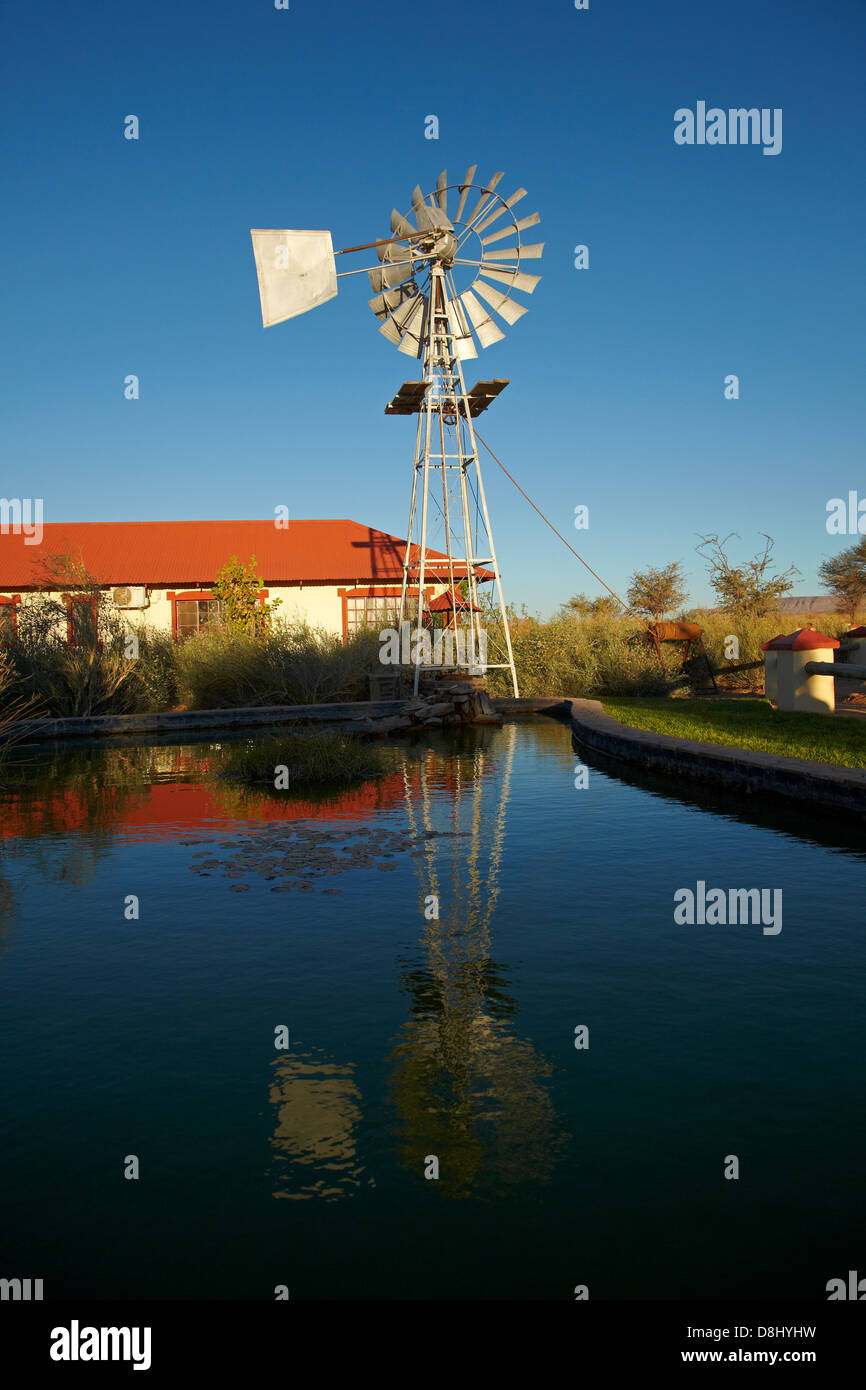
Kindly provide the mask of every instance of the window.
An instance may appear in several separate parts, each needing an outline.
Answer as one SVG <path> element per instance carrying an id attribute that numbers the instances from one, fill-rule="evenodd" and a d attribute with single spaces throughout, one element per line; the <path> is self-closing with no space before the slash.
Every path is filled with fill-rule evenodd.
<path id="1" fill-rule="evenodd" d="M 67 641 L 70 646 L 80 646 L 91 649 L 101 645 L 99 630 L 99 597 L 95 594 L 73 594 L 67 596 Z"/>
<path id="2" fill-rule="evenodd" d="M 358 596 L 346 595 L 346 627 L 347 635 L 351 636 L 365 627 L 377 630 L 394 627 L 398 624 L 400 609 L 400 592 L 383 595 L 364 595 Z M 418 603 L 407 596 L 406 619 L 410 621 L 414 618 Z"/>
<path id="3" fill-rule="evenodd" d="M 219 600 L 209 598 L 178 600 L 176 604 L 176 636 L 182 640 L 212 625 L 219 624 L 222 606 Z"/>
<path id="4" fill-rule="evenodd" d="M 15 635 L 17 631 L 17 623 L 16 600 L 12 599 L 0 598 L 0 641 Z"/>

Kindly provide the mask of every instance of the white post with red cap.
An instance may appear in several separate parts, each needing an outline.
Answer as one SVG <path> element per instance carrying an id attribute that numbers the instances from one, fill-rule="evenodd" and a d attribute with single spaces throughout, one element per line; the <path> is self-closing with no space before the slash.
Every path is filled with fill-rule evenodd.
<path id="1" fill-rule="evenodd" d="M 817 662 L 834 663 L 833 651 L 840 646 L 839 640 L 809 629 L 801 629 L 793 633 L 777 637 L 762 645 L 765 655 L 765 685 L 775 684 L 775 702 L 778 710 L 804 712 L 831 713 L 835 710 L 835 677 L 827 674 L 811 674 L 805 670 L 808 663 Z M 775 657 L 775 676 L 770 672 Z"/>

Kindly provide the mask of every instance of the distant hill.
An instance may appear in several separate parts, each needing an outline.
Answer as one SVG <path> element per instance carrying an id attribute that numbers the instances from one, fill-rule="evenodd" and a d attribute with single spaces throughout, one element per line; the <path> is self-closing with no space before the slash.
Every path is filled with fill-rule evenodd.
<path id="1" fill-rule="evenodd" d="M 781 613 L 837 613 L 839 609 L 838 600 L 831 596 L 822 595 L 818 596 L 798 597 L 790 596 L 779 599 L 776 610 Z"/>
<path id="2" fill-rule="evenodd" d="M 840 610 L 838 602 L 834 597 L 826 595 L 817 596 L 789 596 L 778 600 L 772 611 L 781 615 L 788 614 L 838 614 Z M 693 610 L 707 615 L 718 614 L 725 611 L 717 607 Z"/>

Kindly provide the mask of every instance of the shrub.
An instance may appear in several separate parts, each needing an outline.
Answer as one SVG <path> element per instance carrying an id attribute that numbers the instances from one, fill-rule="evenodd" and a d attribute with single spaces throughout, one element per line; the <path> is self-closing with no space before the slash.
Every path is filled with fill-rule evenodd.
<path id="1" fill-rule="evenodd" d="M 681 657 L 673 649 L 663 648 L 663 665 L 654 651 L 639 640 L 643 631 L 630 620 L 601 616 L 582 620 L 567 614 L 561 614 L 546 622 L 522 618 L 512 631 L 512 643 L 521 695 L 552 695 L 594 697 L 604 694 L 662 694 L 678 676 Z M 498 670 L 488 673 L 488 689 L 496 696 L 511 695 L 509 671 Z M 502 644 L 494 621 L 490 626 L 489 650 L 499 650 Z"/>
<path id="2" fill-rule="evenodd" d="M 133 630 L 138 641 L 139 655 L 136 665 L 136 674 L 140 687 L 141 710 L 148 712 L 166 711 L 176 706 L 179 700 L 179 677 L 178 656 L 180 648 L 169 632 L 149 629 L 143 624 Z"/>
<path id="3" fill-rule="evenodd" d="M 219 627 L 206 630 L 191 638 L 178 649 L 179 684 L 193 709 L 329 702 L 367 698 L 367 672 L 380 669 L 378 635 L 374 632 L 361 632 L 344 643 L 340 636 L 301 622 L 283 621 L 256 636 Z"/>
<path id="4" fill-rule="evenodd" d="M 781 573 L 776 573 L 773 556 L 774 540 L 764 532 L 764 547 L 749 560 L 738 565 L 733 563 L 727 553 L 728 542 L 734 537 L 740 539 L 739 534 L 733 532 L 722 538 L 715 534 L 701 537 L 701 545 L 695 548 L 706 562 L 710 585 L 717 597 L 722 608 L 730 612 L 761 617 L 773 612 L 779 600 L 793 588 L 793 576 L 800 573 L 793 565 Z"/>
<path id="5" fill-rule="evenodd" d="M 866 536 L 862 536 L 858 542 L 822 562 L 818 569 L 818 576 L 838 601 L 840 607 L 853 624 L 855 615 L 866 599 Z"/>
<path id="6" fill-rule="evenodd" d="M 657 622 L 667 614 L 682 607 L 687 597 L 685 578 L 680 562 L 673 562 L 659 569 L 650 567 L 643 571 L 636 571 L 632 574 L 627 595 L 628 604 L 638 614 Z"/>
<path id="7" fill-rule="evenodd" d="M 257 558 L 253 554 L 245 564 L 234 556 L 221 567 L 212 588 L 213 597 L 220 602 L 220 621 L 222 625 L 239 631 L 254 634 L 270 624 L 281 601 L 263 602 L 258 598 L 264 582 L 258 572 Z"/>
<path id="8" fill-rule="evenodd" d="M 141 708 L 143 696 L 133 663 L 126 659 L 122 641 L 117 633 L 104 631 L 97 640 L 68 644 L 64 635 L 44 629 L 41 613 L 31 608 L 20 613 L 17 633 L 7 638 L 4 644 L 5 652 L 15 671 L 21 696 L 31 702 L 34 714 L 55 717 L 68 717 L 130 712 Z"/>
<path id="9" fill-rule="evenodd" d="M 19 679 L 8 651 L 0 647 L 0 762 L 11 744 L 17 741 L 20 736 L 10 727 L 18 720 L 30 717 L 39 712 L 34 701 L 21 695 Z"/>
<path id="10" fill-rule="evenodd" d="M 176 700 L 176 681 L 172 684 L 174 661 L 171 639 L 166 635 L 138 630 L 139 656 L 131 656 L 127 628 L 103 587 L 86 570 L 81 562 L 67 556 L 52 556 L 43 561 L 40 590 L 19 608 L 16 631 L 4 635 L 2 651 L 14 675 L 17 697 L 29 704 L 32 716 L 67 717 L 130 713 L 160 708 Z M 64 590 L 74 597 L 69 610 L 63 599 Z M 0 704 L 6 698 L 0 688 Z"/>

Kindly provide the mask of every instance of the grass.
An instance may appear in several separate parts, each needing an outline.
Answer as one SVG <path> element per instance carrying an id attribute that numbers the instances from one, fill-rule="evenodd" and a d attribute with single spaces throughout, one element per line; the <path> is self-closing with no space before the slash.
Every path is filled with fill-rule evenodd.
<path id="1" fill-rule="evenodd" d="M 265 635 L 252 636 L 214 626 L 175 647 L 179 689 L 192 709 L 208 709 L 271 705 L 323 703 L 367 698 L 367 671 L 383 670 L 378 661 L 379 642 L 375 632 L 361 632 L 343 642 L 341 636 L 298 622 L 275 623 Z"/>
<path id="2" fill-rule="evenodd" d="M 696 695 L 707 691 L 710 681 L 703 653 L 693 650 L 686 670 L 681 669 L 684 651 L 678 644 L 662 645 L 662 664 L 654 650 L 639 639 L 644 631 L 637 622 L 626 617 L 604 617 L 584 620 L 565 612 L 545 622 L 530 616 L 512 613 L 512 641 L 521 695 L 551 695 L 602 698 L 663 696 L 674 687 L 688 685 Z M 763 668 L 734 671 L 731 667 L 763 660 L 762 643 L 781 633 L 809 626 L 838 637 L 852 625 L 842 615 L 786 614 L 772 613 L 759 617 L 691 609 L 679 615 L 701 624 L 706 652 L 720 688 L 755 694 L 763 691 Z M 511 693 L 510 675 L 496 670 L 488 676 L 489 693 L 504 697 Z M 486 622 L 491 636 L 491 650 L 499 650 L 502 644 L 495 619 Z"/>
<path id="3" fill-rule="evenodd" d="M 607 714 L 627 725 L 675 737 L 851 767 L 866 768 L 866 725 L 858 719 L 817 714 L 780 712 L 764 700 L 679 700 L 618 697 L 602 699 L 601 704 Z"/>
<path id="4" fill-rule="evenodd" d="M 259 739 L 243 741 L 226 747 L 220 770 L 221 776 L 248 783 L 266 783 L 275 790 L 324 789 L 347 786 L 380 774 L 385 770 L 385 760 L 379 748 L 349 735 L 335 732 L 304 732 L 290 731 Z M 286 779 L 277 775 L 279 767 L 288 770 L 288 788 L 278 784 Z"/>

